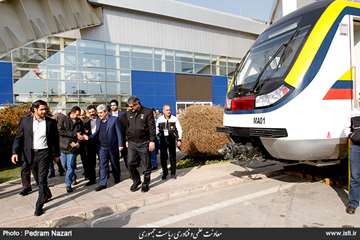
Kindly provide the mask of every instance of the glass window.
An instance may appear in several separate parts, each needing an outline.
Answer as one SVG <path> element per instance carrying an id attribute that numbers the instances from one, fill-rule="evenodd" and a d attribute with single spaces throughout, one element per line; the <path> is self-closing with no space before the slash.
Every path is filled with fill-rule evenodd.
<path id="1" fill-rule="evenodd" d="M 66 82 L 64 81 L 55 81 L 49 80 L 48 83 L 48 95 L 51 96 L 63 95 L 65 94 L 65 90 Z"/>
<path id="2" fill-rule="evenodd" d="M 14 81 L 16 81 L 20 79 L 25 80 L 41 80 L 46 79 L 47 75 L 46 66 L 41 66 L 30 64 L 15 64 L 17 65 L 13 65 L 13 77 Z"/>
<path id="3" fill-rule="evenodd" d="M 120 93 L 120 84 L 119 82 L 115 83 L 117 82 L 108 82 L 106 83 L 107 91 L 106 93 L 109 95 L 119 95 Z"/>
<path id="4" fill-rule="evenodd" d="M 208 64 L 194 64 L 195 66 L 195 72 L 193 73 L 200 74 L 210 74 L 210 65 Z"/>
<path id="5" fill-rule="evenodd" d="M 120 94 L 123 95 L 130 95 L 130 83 L 128 82 L 120 82 Z"/>
<path id="6" fill-rule="evenodd" d="M 79 95 L 84 96 L 90 96 L 99 95 L 104 96 L 106 95 L 106 91 L 105 82 L 89 82 L 83 81 L 85 82 L 80 81 L 82 82 L 79 82 Z"/>
<path id="7" fill-rule="evenodd" d="M 120 81 L 124 82 L 125 81 L 129 82 L 131 78 L 131 71 L 129 70 L 121 70 L 120 75 Z"/>
<path id="8" fill-rule="evenodd" d="M 109 81 L 120 81 L 120 71 L 118 70 L 113 70 L 107 69 L 106 72 L 106 80 Z"/>
<path id="9" fill-rule="evenodd" d="M 196 63 L 209 64 L 210 64 L 210 55 L 202 54 L 195 54 L 194 62 Z"/>
<path id="10" fill-rule="evenodd" d="M 191 52 L 177 51 L 175 53 L 175 60 L 178 61 L 187 62 L 191 62 L 192 64 L 193 60 L 193 54 Z"/>
<path id="11" fill-rule="evenodd" d="M 107 42 L 106 44 L 105 42 L 106 51 L 106 55 L 108 55 L 117 56 L 118 54 L 117 55 L 118 50 L 116 49 L 118 49 L 118 45 L 111 43 Z"/>
<path id="12" fill-rule="evenodd" d="M 132 50 L 132 57 L 141 58 L 152 58 L 153 56 L 152 51 L 153 53 L 153 49 L 152 48 L 138 47 L 133 47 Z"/>
<path id="13" fill-rule="evenodd" d="M 120 59 L 119 57 L 111 56 L 106 56 L 106 62 L 105 66 L 106 68 L 119 69 L 120 67 Z"/>
<path id="14" fill-rule="evenodd" d="M 161 60 L 164 53 L 165 56 L 165 50 L 161 49 L 154 49 L 154 58 L 157 59 Z"/>
<path id="15" fill-rule="evenodd" d="M 130 59 L 129 57 L 125 57 L 121 56 L 120 59 L 120 68 L 125 69 L 130 69 Z"/>
<path id="16" fill-rule="evenodd" d="M 155 59 L 154 62 L 154 71 L 159 71 L 157 72 L 163 71 L 162 64 L 163 61 Z M 164 62 L 165 64 L 165 61 Z"/>
<path id="17" fill-rule="evenodd" d="M 175 62 L 175 72 L 188 73 L 193 73 L 193 63 L 185 62 Z"/>
<path id="18" fill-rule="evenodd" d="M 172 61 L 166 61 L 165 64 L 165 71 L 168 72 L 174 72 L 174 62 Z"/>
<path id="19" fill-rule="evenodd" d="M 153 62 L 152 58 L 148 59 L 149 58 L 137 58 L 133 57 L 131 60 L 132 64 L 132 69 L 137 70 L 141 70 L 152 71 L 153 69 Z"/>
<path id="20" fill-rule="evenodd" d="M 66 66 L 64 69 L 64 74 L 65 80 L 74 81 L 80 79 L 81 79 L 82 76 L 81 75 L 77 67 L 75 66 Z"/>
<path id="21" fill-rule="evenodd" d="M 79 51 L 82 53 L 99 54 L 105 55 L 105 47 L 104 42 L 97 41 L 83 40 L 79 40 L 78 44 L 79 46 Z"/>
<path id="22" fill-rule="evenodd" d="M 60 80 L 61 78 L 61 68 L 63 67 L 59 66 L 56 66 L 48 65 L 47 68 L 48 73 L 47 78 L 53 80 Z"/>
<path id="23" fill-rule="evenodd" d="M 62 53 L 61 53 L 57 51 L 48 51 L 48 58 L 45 62 L 48 64 L 60 65 L 61 63 L 61 58 L 60 58 Z"/>
<path id="24" fill-rule="evenodd" d="M 81 79 L 85 80 L 86 81 L 104 81 L 106 80 L 105 71 L 104 69 L 96 68 L 83 68 L 81 73 L 82 75 Z"/>
<path id="25" fill-rule="evenodd" d="M 79 65 L 77 63 L 77 58 L 76 53 L 70 52 L 61 52 L 60 55 L 64 55 L 64 65 L 73 66 Z"/>
<path id="26" fill-rule="evenodd" d="M 174 60 L 174 56 L 175 52 L 171 50 L 166 50 L 165 53 L 165 60 L 168 60 L 173 61 Z"/>
<path id="27" fill-rule="evenodd" d="M 66 82 L 65 83 L 65 94 L 68 96 L 78 96 L 78 82 L 68 81 Z"/>
<path id="28" fill-rule="evenodd" d="M 82 66 L 89 67 L 105 67 L 105 57 L 104 55 L 90 54 L 80 54 L 80 63 Z"/>
<path id="29" fill-rule="evenodd" d="M 47 90 L 46 81 L 42 80 L 33 80 L 25 79 L 21 79 L 15 82 L 14 83 L 14 93 L 17 94 L 26 94 L 30 96 L 37 97 L 42 97 L 47 96 Z"/>
<path id="30" fill-rule="evenodd" d="M 125 56 L 129 57 L 130 55 L 130 50 L 131 50 L 130 46 L 126 45 L 119 45 L 120 49 L 120 56 Z"/>
<path id="31" fill-rule="evenodd" d="M 227 67 L 223 66 L 212 65 L 212 74 L 215 75 L 227 75 L 226 68 Z"/>

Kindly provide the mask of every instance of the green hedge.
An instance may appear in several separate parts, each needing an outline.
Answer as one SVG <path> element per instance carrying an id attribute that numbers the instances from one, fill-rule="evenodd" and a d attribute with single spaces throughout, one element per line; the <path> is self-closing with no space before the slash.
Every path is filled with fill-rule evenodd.
<path id="1" fill-rule="evenodd" d="M 16 134 L 17 128 L 21 117 L 25 115 L 30 110 L 30 105 L 24 104 L 25 105 L 7 106 L 3 107 L 0 111 L 0 168 L 1 168 L 13 165 L 12 164 L 10 158 L 11 158 L 12 150 L 11 151 L 13 141 Z"/>

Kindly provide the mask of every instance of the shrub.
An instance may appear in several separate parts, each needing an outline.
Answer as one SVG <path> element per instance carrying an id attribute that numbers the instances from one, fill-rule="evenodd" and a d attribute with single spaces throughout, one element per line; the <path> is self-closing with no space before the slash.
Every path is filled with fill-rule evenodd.
<path id="1" fill-rule="evenodd" d="M 12 154 L 12 144 L 15 137 L 18 126 L 20 119 L 30 110 L 30 106 L 26 104 L 22 105 L 6 106 L 0 110 L 0 157 L 1 155 L 0 163 L 0 167 L 9 166 L 11 163 L 10 158 Z"/>
<path id="2" fill-rule="evenodd" d="M 195 105 L 186 109 L 179 119 L 183 129 L 182 145 L 181 149 L 190 156 L 219 156 L 218 150 L 222 148 L 225 144 L 230 142 L 229 137 L 225 134 L 216 132 L 216 127 L 223 126 L 223 108 L 216 106 L 207 106 Z"/>

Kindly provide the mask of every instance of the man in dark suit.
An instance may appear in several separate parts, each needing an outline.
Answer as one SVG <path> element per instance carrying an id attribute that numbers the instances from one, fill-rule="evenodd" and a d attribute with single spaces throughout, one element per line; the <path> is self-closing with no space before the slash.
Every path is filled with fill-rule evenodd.
<path id="1" fill-rule="evenodd" d="M 115 184 L 120 182 L 120 175 L 121 175 L 119 159 L 120 158 L 119 153 L 123 148 L 123 144 L 122 139 L 120 122 L 117 118 L 110 115 L 105 105 L 102 104 L 97 107 L 97 111 L 99 118 L 96 123 L 96 130 L 95 134 L 91 135 L 90 140 L 95 138 L 98 144 L 99 166 L 99 170 L 100 174 L 99 178 L 99 185 L 96 189 L 96 191 L 101 191 L 107 187 L 107 183 L 109 168 L 109 159 L 111 163 L 112 172 L 114 179 Z"/>
<path id="2" fill-rule="evenodd" d="M 39 194 L 34 215 L 39 216 L 43 214 L 43 204 L 51 197 L 51 193 L 48 187 L 47 177 L 48 175 L 50 161 L 54 160 L 59 161 L 60 152 L 59 147 L 59 137 L 56 124 L 56 121 L 46 116 L 48 107 L 46 101 L 38 100 L 34 102 L 33 101 L 31 109 L 33 113 L 21 119 L 16 137 L 13 144 L 13 154 L 10 160 L 15 164 L 19 159 L 19 155 L 23 155 L 23 169 L 31 169 L 33 173 L 35 180 L 37 180 L 39 187 Z M 24 188 L 31 192 L 31 187 L 30 178 L 24 182 Z"/>
<path id="3" fill-rule="evenodd" d="M 118 118 L 120 122 L 121 126 L 122 140 L 124 144 L 126 142 L 126 128 L 128 124 L 127 123 L 126 113 L 121 111 L 119 111 L 119 102 L 115 99 L 114 99 L 110 101 L 110 103 L 111 115 Z M 128 167 L 128 163 L 127 159 L 128 151 L 126 146 L 124 145 L 122 151 L 121 150 L 121 155 L 124 160 L 124 162 L 127 169 Z"/>
<path id="4" fill-rule="evenodd" d="M 96 164 L 97 144 L 96 139 L 88 139 L 88 141 L 84 141 L 84 151 L 86 156 L 86 160 L 84 162 L 85 166 L 84 164 L 85 175 L 88 179 L 89 181 L 84 185 L 88 186 L 92 185 L 96 183 L 96 170 L 95 172 Z M 84 126 L 85 134 L 89 136 L 96 133 L 96 123 L 98 118 L 97 115 L 96 106 L 94 105 L 90 105 L 86 108 L 89 114 L 89 118 L 84 124 Z"/>

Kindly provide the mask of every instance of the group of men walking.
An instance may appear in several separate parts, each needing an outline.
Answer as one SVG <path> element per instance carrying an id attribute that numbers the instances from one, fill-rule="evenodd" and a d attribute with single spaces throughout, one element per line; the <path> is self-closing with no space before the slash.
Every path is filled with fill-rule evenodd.
<path id="1" fill-rule="evenodd" d="M 18 162 L 21 156 L 23 161 L 21 173 L 23 188 L 20 194 L 24 196 L 32 191 L 30 180 L 31 171 L 39 188 L 39 194 L 34 215 L 39 216 L 44 213 L 43 206 L 52 196 L 47 180 L 52 161 L 60 162 L 65 171 L 65 179 L 66 191 L 69 193 L 73 192 L 72 186 L 76 177 L 75 171 L 76 165 L 76 158 L 80 153 L 85 177 L 88 181 L 85 186 L 96 184 L 96 156 L 98 156 L 99 174 L 98 185 L 95 190 L 100 191 L 107 187 L 110 165 L 115 184 L 119 183 L 121 179 L 120 156 L 123 160 L 133 182 L 129 189 L 133 192 L 139 190 L 145 192 L 149 191 L 152 166 L 150 159 L 150 155 L 155 149 L 156 144 L 160 146 L 160 156 L 163 173 L 162 180 L 166 179 L 168 175 L 167 162 L 169 152 L 171 177 L 176 178 L 176 147 L 181 145 L 182 130 L 178 120 L 171 114 L 169 105 L 164 105 L 163 110 L 164 115 L 155 120 L 156 116 L 152 110 L 142 106 L 139 99 L 135 96 L 131 96 L 128 100 L 128 111 L 124 112 L 118 111 L 118 100 L 111 100 L 109 109 L 105 104 L 97 105 L 88 105 L 87 110 L 89 118 L 85 121 L 80 120 L 81 109 L 75 105 L 67 115 L 57 114 L 55 120 L 47 116 L 48 106 L 45 101 L 39 100 L 32 103 L 31 112 L 21 119 L 16 137 L 13 144 L 13 154 L 11 159 L 14 164 Z M 144 178 L 142 182 L 138 169 L 142 165 Z"/>

